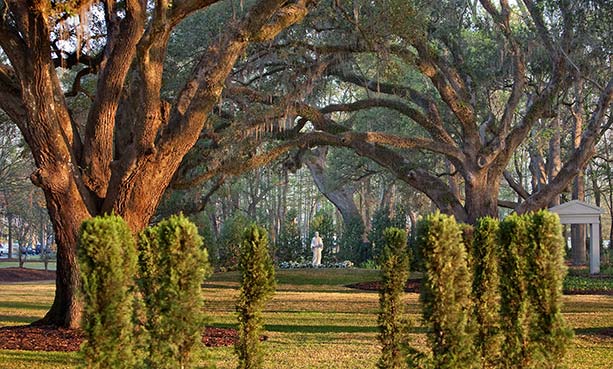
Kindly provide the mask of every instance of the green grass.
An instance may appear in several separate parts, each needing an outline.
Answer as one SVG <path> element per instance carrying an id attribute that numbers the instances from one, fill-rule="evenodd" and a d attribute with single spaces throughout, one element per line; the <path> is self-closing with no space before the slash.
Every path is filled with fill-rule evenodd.
<path id="1" fill-rule="evenodd" d="M 377 270 L 357 269 L 309 269 L 296 269 L 276 270 L 276 276 L 279 285 L 289 285 L 340 286 L 357 282 L 377 280 L 381 272 Z M 240 281 L 238 272 L 228 272 L 226 273 L 217 273 L 210 277 L 208 281 L 236 282 Z"/>
<path id="2" fill-rule="evenodd" d="M 609 278 L 598 278 L 583 276 L 579 276 L 567 275 L 564 281 L 563 287 L 565 291 L 591 291 L 595 290 L 604 291 L 613 291 L 613 277 Z"/>
<path id="3" fill-rule="evenodd" d="M 24 264 L 24 268 L 44 270 L 44 262 L 37 256 L 31 256 Z M 0 268 L 19 267 L 19 262 L 14 260 L 8 261 L 5 259 L 0 259 Z M 48 270 L 52 271 L 56 271 L 56 260 L 48 262 Z"/>
<path id="4" fill-rule="evenodd" d="M 379 271 L 354 269 L 350 270 L 288 270 L 278 271 L 279 290 L 264 312 L 267 339 L 264 343 L 266 363 L 265 368 L 296 368 L 367 369 L 374 368 L 379 354 L 377 339 L 376 315 L 378 308 L 378 293 L 346 289 L 345 284 L 376 279 Z M 576 332 L 576 336 L 565 361 L 570 369 L 590 369 L 609 368 L 613 358 L 613 338 L 601 335 L 602 330 L 613 325 L 613 296 L 575 295 L 564 297 L 564 315 Z M 14 284 L 0 285 L 0 326 L 27 323 L 43 316 L 53 297 L 53 283 L 41 284 Z M 234 273 L 214 274 L 205 284 L 204 292 L 210 325 L 220 327 L 236 327 L 234 303 L 237 294 L 238 274 Z M 14 351 L 0 350 L 0 369 L 19 368 L 76 368 L 79 361 L 77 354 Z M 419 303 L 417 294 L 404 294 L 404 300 L 408 308 L 408 317 L 415 324 L 410 333 L 411 340 L 423 350 L 428 349 L 424 331 L 419 325 Z M 236 368 L 235 355 L 231 347 L 207 349 L 208 357 L 221 369 Z"/>
<path id="5" fill-rule="evenodd" d="M 588 267 L 570 267 L 564 281 L 563 288 L 566 291 L 592 291 L 596 290 L 603 291 L 609 291 L 613 292 L 613 268 L 607 265 L 603 265 L 600 272 L 600 275 L 596 276 L 590 276 Z"/>

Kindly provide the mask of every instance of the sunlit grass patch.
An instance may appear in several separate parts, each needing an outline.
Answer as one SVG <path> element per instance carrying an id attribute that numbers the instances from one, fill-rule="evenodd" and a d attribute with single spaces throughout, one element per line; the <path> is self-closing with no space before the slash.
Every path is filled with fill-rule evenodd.
<path id="1" fill-rule="evenodd" d="M 76 353 L 53 352 L 31 351 L 0 350 L 0 369 L 70 369 L 78 367 L 79 359 Z"/>

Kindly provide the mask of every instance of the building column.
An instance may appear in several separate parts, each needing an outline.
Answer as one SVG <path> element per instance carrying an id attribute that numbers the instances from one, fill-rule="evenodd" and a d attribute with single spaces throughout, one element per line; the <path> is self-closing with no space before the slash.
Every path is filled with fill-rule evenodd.
<path id="1" fill-rule="evenodd" d="M 600 226 L 599 223 L 592 223 L 591 226 L 590 249 L 589 261 L 590 265 L 590 274 L 596 274 L 600 273 L 600 229 L 599 231 Z"/>

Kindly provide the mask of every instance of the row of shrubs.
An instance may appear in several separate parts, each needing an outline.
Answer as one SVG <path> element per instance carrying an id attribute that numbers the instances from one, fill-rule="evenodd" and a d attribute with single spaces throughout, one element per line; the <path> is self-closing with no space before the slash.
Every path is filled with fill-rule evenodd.
<path id="1" fill-rule="evenodd" d="M 201 344 L 205 318 L 201 285 L 210 270 L 207 252 L 195 225 L 182 216 L 174 216 L 142 231 L 135 239 L 127 225 L 120 217 L 112 215 L 94 218 L 83 223 L 80 230 L 78 256 L 82 280 L 82 292 L 85 305 L 83 324 L 86 339 L 81 349 L 88 369 L 147 368 L 193 368 L 197 359 L 194 355 Z M 261 310 L 275 289 L 274 267 L 268 252 L 268 242 L 265 229 L 252 225 L 244 231 L 238 267 L 241 272 L 241 290 L 236 306 L 239 324 L 239 338 L 236 347 L 240 368 L 257 368 L 261 362 L 259 339 L 261 327 Z"/>
<path id="2" fill-rule="evenodd" d="M 392 228 L 384 232 L 386 246 L 382 253 L 381 265 L 384 285 L 380 298 L 381 312 L 379 318 L 381 332 L 379 337 L 383 347 L 383 354 L 378 366 L 382 368 L 559 368 L 573 333 L 563 320 L 560 310 L 563 278 L 566 271 L 563 261 L 563 241 L 558 216 L 545 211 L 523 215 L 511 215 L 501 221 L 490 218 L 480 219 L 474 227 L 459 224 L 451 217 L 437 213 L 421 220 L 417 227 L 417 249 L 424 263 L 425 275 L 421 290 L 422 314 L 428 330 L 431 352 L 420 352 L 411 347 L 407 334 L 408 324 L 402 320 L 403 313 L 400 298 L 408 276 L 409 263 L 405 231 Z"/>
<path id="3" fill-rule="evenodd" d="M 381 261 L 383 287 L 380 295 L 379 338 L 383 348 L 378 368 L 559 368 L 572 332 L 563 321 L 560 311 L 561 286 L 564 272 L 560 226 L 556 216 L 545 211 L 522 216 L 512 215 L 501 222 L 488 218 L 480 220 L 474 228 L 456 223 L 453 218 L 436 213 L 418 223 L 417 246 L 426 271 L 421 295 L 423 319 L 428 329 L 431 352 L 421 352 L 411 347 L 401 298 L 409 273 L 409 256 L 406 231 L 394 228 L 385 229 Z M 141 232 L 135 241 L 127 226 L 119 217 L 107 216 L 86 221 L 81 228 L 79 254 L 85 303 L 84 326 L 87 340 L 82 349 L 88 368 L 191 368 L 194 364 L 193 350 L 200 345 L 204 322 L 201 283 L 209 270 L 206 252 L 194 225 L 182 217 L 173 217 Z M 275 290 L 274 268 L 269 252 L 266 230 L 251 225 L 243 235 L 240 250 L 241 292 L 236 306 L 239 324 L 239 338 L 236 348 L 240 368 L 260 368 L 263 361 L 258 339 L 262 325 L 261 310 Z"/>

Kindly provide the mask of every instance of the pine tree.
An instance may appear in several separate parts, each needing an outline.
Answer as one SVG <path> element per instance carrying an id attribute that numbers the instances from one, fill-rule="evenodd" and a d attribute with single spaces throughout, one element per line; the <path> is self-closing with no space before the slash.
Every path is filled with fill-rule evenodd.
<path id="1" fill-rule="evenodd" d="M 369 241 L 371 245 L 372 251 L 372 259 L 378 261 L 382 253 L 385 246 L 386 246 L 385 242 L 384 233 L 385 229 L 392 226 L 392 221 L 389 216 L 389 209 L 385 208 L 380 208 L 374 213 L 371 225 L 371 229 L 368 236 Z"/>

